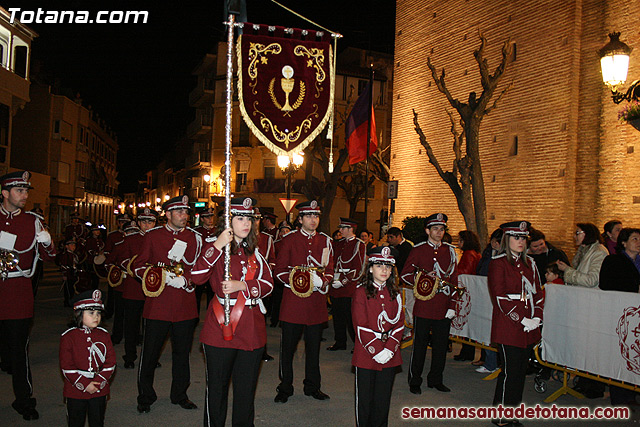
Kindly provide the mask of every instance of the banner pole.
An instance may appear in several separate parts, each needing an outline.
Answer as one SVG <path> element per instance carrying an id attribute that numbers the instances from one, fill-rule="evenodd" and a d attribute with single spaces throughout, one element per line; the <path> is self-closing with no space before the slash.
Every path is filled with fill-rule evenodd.
<path id="1" fill-rule="evenodd" d="M 373 77 L 374 73 L 373 68 L 373 64 L 370 65 L 369 82 L 369 95 L 367 129 L 367 144 L 366 153 L 365 176 L 365 180 L 364 184 L 365 192 L 364 220 L 364 228 L 368 230 L 368 185 L 369 163 L 369 158 L 371 135 L 372 114 L 373 106 Z"/>
<path id="2" fill-rule="evenodd" d="M 226 85 L 226 113 L 225 136 L 225 203 L 224 216 L 225 230 L 231 226 L 230 215 L 230 184 L 231 162 L 232 122 L 233 66 L 233 50 L 235 23 L 235 15 L 229 14 L 227 25 L 228 29 L 227 44 L 227 62 Z M 230 265 L 230 244 L 225 245 L 224 270 L 224 280 L 230 280 L 230 275 L 229 267 Z M 225 294 L 224 301 L 224 310 L 225 326 L 230 324 L 230 299 L 229 294 Z"/>

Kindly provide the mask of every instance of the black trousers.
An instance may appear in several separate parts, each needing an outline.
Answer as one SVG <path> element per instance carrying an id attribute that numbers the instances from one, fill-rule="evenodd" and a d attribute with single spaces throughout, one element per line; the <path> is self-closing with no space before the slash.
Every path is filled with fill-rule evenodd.
<path id="1" fill-rule="evenodd" d="M 40 260 L 38 260 L 35 269 L 35 271 L 31 278 L 33 295 L 34 295 L 34 299 L 36 297 L 39 284 L 41 281 L 43 277 L 43 262 L 40 258 Z"/>
<path id="2" fill-rule="evenodd" d="M 380 371 L 355 367 L 356 395 L 356 425 L 360 427 L 378 427 L 387 426 L 392 389 L 394 378 L 396 373 L 397 367 L 392 367 L 384 368 Z"/>
<path id="3" fill-rule="evenodd" d="M 114 299 L 113 295 L 115 292 L 111 286 L 107 284 L 107 299 L 105 305 L 105 316 L 103 316 L 107 319 L 112 317 L 114 312 Z"/>
<path id="4" fill-rule="evenodd" d="M 12 383 L 15 400 L 15 405 L 17 410 L 23 410 L 27 408 L 35 408 L 36 404 L 35 399 L 31 398 L 33 392 L 32 385 L 32 380 L 28 357 L 28 351 L 29 331 L 31 326 L 32 318 L 16 319 L 0 320 L 0 337 L 2 337 L 3 342 L 1 346 L 6 349 L 3 353 L 3 362 L 5 362 L 12 372 Z"/>
<path id="5" fill-rule="evenodd" d="M 70 302 L 72 298 L 73 298 L 75 294 L 74 283 L 76 279 L 75 276 L 63 280 L 63 289 L 64 307 L 72 307 Z"/>
<path id="6" fill-rule="evenodd" d="M 186 392 L 190 384 L 190 373 L 189 356 L 195 324 L 194 319 L 177 322 L 144 319 L 144 337 L 138 374 L 138 390 L 139 394 L 137 400 L 139 404 L 151 404 L 157 400 L 157 396 L 153 387 L 154 374 L 167 334 L 171 333 L 172 355 L 172 382 L 170 396 L 172 403 L 177 403 L 188 398 Z"/>
<path id="7" fill-rule="evenodd" d="M 114 310 L 112 331 L 111 332 L 111 337 L 113 344 L 118 344 L 122 340 L 124 332 L 124 306 L 122 297 L 123 293 L 119 291 L 113 291 Z"/>
<path id="8" fill-rule="evenodd" d="M 202 285 L 196 286 L 195 291 L 198 315 L 200 314 L 200 308 L 202 295 L 206 293 L 206 299 L 207 303 L 206 305 L 205 312 L 208 308 L 210 302 L 214 294 L 212 289 L 208 282 Z"/>
<path id="9" fill-rule="evenodd" d="M 204 427 L 214 426 L 225 427 L 227 413 L 229 381 L 233 381 L 232 426 L 253 426 L 255 412 L 254 403 L 255 393 L 259 372 L 261 359 L 264 348 L 259 348 L 252 351 L 216 347 L 203 344 L 206 362 L 206 375 L 207 385 L 205 398 Z"/>
<path id="10" fill-rule="evenodd" d="M 495 405 L 501 404 L 506 407 L 514 407 L 519 405 L 522 401 L 522 397 L 526 375 L 530 352 L 534 346 L 529 346 L 525 348 L 516 347 L 507 345 L 499 344 L 498 351 L 502 358 L 503 362 L 502 369 L 497 379 L 493 403 Z M 499 423 L 510 421 L 511 420 L 499 419 Z"/>
<path id="11" fill-rule="evenodd" d="M 80 399 L 66 398 L 67 402 L 67 409 L 68 427 L 84 427 L 88 415 L 88 422 L 90 427 L 100 427 L 104 426 L 104 418 L 106 407 L 106 396 L 97 397 L 88 399 Z"/>
<path id="12" fill-rule="evenodd" d="M 347 340 L 347 330 L 352 341 L 355 342 L 355 332 L 353 326 L 351 311 L 351 298 L 346 297 L 342 298 L 332 298 L 332 312 L 334 328 L 335 340 L 336 345 L 342 346 L 346 346 Z"/>
<path id="13" fill-rule="evenodd" d="M 299 341 L 304 331 L 305 349 L 305 378 L 303 382 L 305 393 L 312 393 L 320 389 L 321 385 L 321 378 L 319 364 L 319 356 L 320 346 L 323 324 L 311 325 L 297 324 L 285 322 L 281 322 L 282 332 L 281 339 L 279 375 L 281 382 L 277 389 L 279 391 L 292 396 L 294 391 L 293 382 L 293 357 Z"/>
<path id="14" fill-rule="evenodd" d="M 271 296 L 271 319 L 270 324 L 273 326 L 277 325 L 279 318 L 280 308 L 283 294 L 284 286 L 279 280 L 274 279 L 274 287 Z"/>
<path id="15" fill-rule="evenodd" d="M 141 318 L 144 306 L 144 300 L 134 300 L 123 298 L 122 300 L 124 311 L 124 338 L 125 342 L 124 346 L 125 350 L 125 354 L 122 358 L 127 362 L 134 362 L 137 358 L 137 345 L 140 328 Z"/>
<path id="16" fill-rule="evenodd" d="M 450 329 L 450 320 L 445 318 L 438 320 L 426 319 L 418 316 L 414 316 L 414 340 L 410 364 L 408 380 L 411 387 L 418 387 L 423 383 L 422 374 L 426 356 L 427 348 L 430 341 L 432 348 L 432 354 L 430 370 L 427 376 L 427 384 L 433 386 L 438 385 L 443 383 L 443 372 L 445 367 L 449 333 Z M 429 334 L 431 331 L 431 338 L 429 341 Z"/>
<path id="17" fill-rule="evenodd" d="M 475 346 L 468 344 L 462 344 L 462 346 L 459 355 L 465 359 L 472 360 L 475 358 L 475 354 L 476 350 Z"/>

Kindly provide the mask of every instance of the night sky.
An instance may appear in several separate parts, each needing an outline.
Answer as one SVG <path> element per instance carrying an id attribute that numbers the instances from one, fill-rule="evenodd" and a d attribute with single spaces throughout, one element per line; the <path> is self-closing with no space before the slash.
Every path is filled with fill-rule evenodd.
<path id="1" fill-rule="evenodd" d="M 206 52 L 211 52 L 218 41 L 226 39 L 223 14 L 223 2 L 219 0 L 205 2 L 189 1 L 177 2 L 151 1 L 89 1 L 21 0 L 14 5 L 5 3 L 4 8 L 18 7 L 24 10 L 68 10 L 72 11 L 123 10 L 148 10 L 149 16 L 148 24 L 26 24 L 40 35 L 32 44 L 32 76 L 50 84 L 55 82 L 80 94 L 85 105 L 90 105 L 118 135 L 119 148 L 118 165 L 121 192 L 134 191 L 137 179 L 154 166 L 185 132 L 188 124 L 194 117 L 194 110 L 188 106 L 188 96 L 197 79 L 191 73 Z M 395 2 L 391 0 L 280 0 L 281 3 L 321 25 L 346 36 L 338 43 L 338 51 L 348 46 L 393 53 Z M 248 22 L 316 29 L 268 0 L 247 0 Z"/>

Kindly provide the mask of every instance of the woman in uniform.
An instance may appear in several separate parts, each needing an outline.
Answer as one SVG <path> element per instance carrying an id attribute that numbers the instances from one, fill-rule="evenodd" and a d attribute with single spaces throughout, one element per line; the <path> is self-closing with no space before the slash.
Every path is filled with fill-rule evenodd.
<path id="1" fill-rule="evenodd" d="M 517 407 L 521 402 L 529 356 L 533 347 L 541 338 L 540 330 L 544 301 L 544 296 L 538 271 L 533 259 L 526 254 L 528 230 L 531 224 L 526 221 L 516 221 L 500 225 L 504 233 L 501 242 L 500 253 L 490 262 L 488 276 L 489 290 L 493 305 L 492 327 L 491 340 L 498 344 L 498 348 L 503 360 L 503 368 L 498 377 L 493 403 L 505 407 Z M 501 418 L 492 422 L 500 426 L 517 426 L 521 424 L 516 420 Z"/>
<path id="2" fill-rule="evenodd" d="M 395 265 L 396 249 L 384 246 L 379 246 L 371 250 L 367 258 L 367 265 L 360 284 L 354 292 L 352 304 L 352 319 L 357 339 L 352 360 L 356 373 L 356 422 L 358 426 L 387 426 L 392 387 L 397 367 L 402 364 L 400 345 L 404 328 L 404 313 L 402 309 L 402 301 L 398 285 L 398 275 Z"/>
<path id="3" fill-rule="evenodd" d="M 204 417 L 204 426 L 224 426 L 226 420 L 229 380 L 233 380 L 233 404 L 232 425 L 252 426 L 254 418 L 254 398 L 261 358 L 266 342 L 265 309 L 261 299 L 271 293 L 273 288 L 272 274 L 267 262 L 257 249 L 259 240 L 254 224 L 256 220 L 254 212 L 255 198 L 233 198 L 230 204 L 231 228 L 222 230 L 223 226 L 219 225 L 219 232 L 216 241 L 205 244 L 192 272 L 192 279 L 195 284 L 209 283 L 215 295 L 209 306 L 200 339 L 203 344 L 206 361 L 207 384 Z M 230 279 L 224 281 L 224 246 L 231 244 L 231 254 L 229 267 Z M 229 294 L 231 305 L 230 322 L 225 326 L 224 296 Z"/>

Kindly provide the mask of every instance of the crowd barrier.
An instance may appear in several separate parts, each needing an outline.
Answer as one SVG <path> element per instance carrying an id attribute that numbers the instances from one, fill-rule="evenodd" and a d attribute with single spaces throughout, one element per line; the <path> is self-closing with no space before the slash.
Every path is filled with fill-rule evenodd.
<path id="1" fill-rule="evenodd" d="M 640 392 L 640 294 L 619 292 L 559 285 L 547 285 L 545 289 L 545 307 L 541 342 L 535 351 L 541 365 L 563 372 L 563 386 L 544 401 L 551 401 L 563 394 L 569 393 L 577 397 L 583 396 L 569 388 L 567 383 L 569 375 L 581 376 Z M 467 289 L 457 307 L 457 315 L 452 322 L 450 331 L 453 340 L 489 349 L 492 312 L 493 308 L 489 294 L 486 276 L 460 275 L 460 282 Z M 498 373 L 494 373 L 485 379 L 494 378 Z"/>

